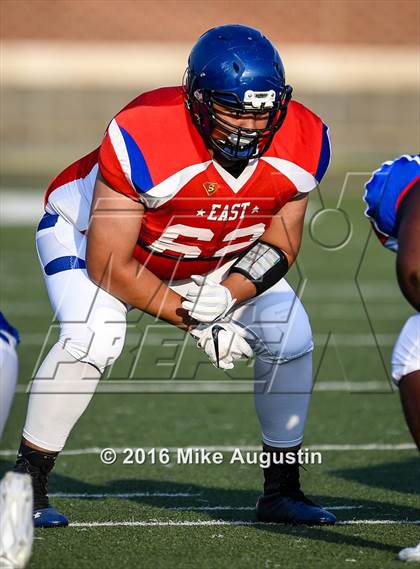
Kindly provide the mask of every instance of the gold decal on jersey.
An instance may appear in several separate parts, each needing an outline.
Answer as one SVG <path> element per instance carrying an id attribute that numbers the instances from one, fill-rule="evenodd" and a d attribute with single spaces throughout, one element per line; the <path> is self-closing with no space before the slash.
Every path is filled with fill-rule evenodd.
<path id="1" fill-rule="evenodd" d="M 219 185 L 218 183 L 214 182 L 206 182 L 202 184 L 204 185 L 203 186 L 206 191 L 207 195 L 210 196 L 214 194 L 217 189 Z"/>

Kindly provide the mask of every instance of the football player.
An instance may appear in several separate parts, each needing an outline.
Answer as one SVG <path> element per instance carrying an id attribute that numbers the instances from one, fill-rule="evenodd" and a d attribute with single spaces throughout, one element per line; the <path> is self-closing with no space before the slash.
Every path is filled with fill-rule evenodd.
<path id="1" fill-rule="evenodd" d="M 158 89 L 139 96 L 111 120 L 101 146 L 63 171 L 50 185 L 45 198 L 45 214 L 37 229 L 37 247 L 48 292 L 55 315 L 61 323 L 60 337 L 42 363 L 34 380 L 16 468 L 31 474 L 34 482 L 36 526 L 67 525 L 67 519 L 48 503 L 47 478 L 72 429 L 88 405 L 104 369 L 117 359 L 124 345 L 127 309 L 136 308 L 189 332 L 216 367 L 230 370 L 237 359 L 255 354 L 255 404 L 262 431 L 263 448 L 272 458 L 272 464 L 264 470 L 264 492 L 257 503 L 257 516 L 261 521 L 303 524 L 334 524 L 335 516 L 308 499 L 300 489 L 298 457 L 312 388 L 312 336 L 309 320 L 301 303 L 284 278 L 299 250 L 308 195 L 322 179 L 330 160 L 328 129 L 321 119 L 300 103 L 290 101 L 292 88 L 286 84 L 283 64 L 275 47 L 258 30 L 240 25 L 226 25 L 211 29 L 199 38 L 190 55 L 183 86 Z M 292 453 L 297 460 L 282 464 L 286 451 Z"/>
<path id="2" fill-rule="evenodd" d="M 392 377 L 399 390 L 406 421 L 417 446 L 420 451 L 420 316 L 419 312 L 420 306 L 420 155 L 404 155 L 392 161 L 387 161 L 376 171 L 366 185 L 365 200 L 367 204 L 366 214 L 371 220 L 374 229 L 383 245 L 396 253 L 396 269 L 399 286 L 406 299 L 417 312 L 407 320 L 396 342 L 392 356 Z M 409 561 L 420 561 L 420 544 L 416 547 L 403 549 L 399 554 L 399 559 Z"/>
<path id="3" fill-rule="evenodd" d="M 27 474 L 12 472 L 7 472 L 0 482 L 0 567 L 5 568 L 21 569 L 25 566 L 30 556 L 33 539 L 32 502 L 33 503 L 31 479 Z M 16 387 L 18 375 L 18 357 L 16 349 L 19 342 L 19 335 L 17 330 L 9 323 L 0 311 L 0 440 L 9 414 Z"/>

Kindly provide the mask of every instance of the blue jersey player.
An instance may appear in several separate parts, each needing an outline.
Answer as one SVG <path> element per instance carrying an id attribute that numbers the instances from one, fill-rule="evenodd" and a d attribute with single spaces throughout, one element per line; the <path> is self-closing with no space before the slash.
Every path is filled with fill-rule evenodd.
<path id="1" fill-rule="evenodd" d="M 0 391 L 1 395 L 0 400 L 0 437 L 1 437 L 10 409 L 15 391 L 18 374 L 18 358 L 16 348 L 19 342 L 19 336 L 18 332 L 7 320 L 0 310 Z"/>
<path id="2" fill-rule="evenodd" d="M 0 567 L 16 567 L 23 568 L 28 561 L 31 551 L 33 539 L 32 506 L 32 487 L 30 477 L 26 474 L 11 472 L 7 472 L 0 482 L 0 515 L 1 519 L 0 544 Z M 0 439 L 8 417 L 15 392 L 18 376 L 18 355 L 16 349 L 19 342 L 18 330 L 11 325 L 0 310 Z"/>
<path id="3" fill-rule="evenodd" d="M 408 319 L 403 328 L 394 347 L 392 358 L 392 377 L 399 390 L 406 421 L 417 446 L 420 451 L 420 316 L 419 312 L 420 302 L 420 155 L 404 155 L 392 161 L 385 162 L 373 175 L 366 185 L 365 200 L 368 206 L 365 214 L 370 218 L 376 233 L 383 244 L 397 253 L 396 266 L 398 282 L 403 295 L 417 312 Z M 409 561 L 420 561 L 420 543 L 417 547 L 403 549 L 399 554 L 399 559 Z"/>

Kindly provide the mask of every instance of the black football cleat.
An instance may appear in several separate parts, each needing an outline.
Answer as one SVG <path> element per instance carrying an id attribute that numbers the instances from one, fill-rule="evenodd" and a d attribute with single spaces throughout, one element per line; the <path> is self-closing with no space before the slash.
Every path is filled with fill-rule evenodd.
<path id="1" fill-rule="evenodd" d="M 57 453 L 45 453 L 32 449 L 26 445 L 22 444 L 20 448 L 14 469 L 15 472 L 25 473 L 30 475 L 32 481 L 33 495 L 33 521 L 35 527 L 63 527 L 68 525 L 68 519 L 49 504 L 48 493 L 48 475 L 54 465 Z"/>
<path id="2" fill-rule="evenodd" d="M 262 450 L 270 455 L 270 465 L 263 469 L 264 475 L 264 493 L 259 498 L 256 505 L 256 513 L 258 521 L 269 523 L 280 523 L 300 525 L 334 525 L 337 519 L 332 513 L 317 505 L 305 496 L 300 487 L 299 465 L 297 451 L 291 451 L 287 449 L 274 448 L 264 444 Z M 292 465 L 288 462 L 284 463 L 283 458 L 286 452 L 290 456 L 291 452 L 295 453 L 295 460 Z"/>
<path id="3" fill-rule="evenodd" d="M 280 494 L 263 495 L 259 497 L 256 506 L 256 514 L 259 521 L 270 523 L 281 523 L 299 525 L 334 525 L 337 519 L 332 513 L 317 505 L 303 495 L 302 491 L 292 496 L 287 496 Z"/>

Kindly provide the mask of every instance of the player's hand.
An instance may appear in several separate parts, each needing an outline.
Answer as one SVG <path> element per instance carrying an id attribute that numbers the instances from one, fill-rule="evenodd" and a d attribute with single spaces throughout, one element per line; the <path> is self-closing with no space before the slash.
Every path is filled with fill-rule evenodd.
<path id="1" fill-rule="evenodd" d="M 233 299 L 229 289 L 222 285 L 215 282 L 210 279 L 200 275 L 192 275 L 191 277 L 195 284 L 190 287 L 185 296 L 186 299 L 182 303 L 183 308 L 188 311 L 190 317 L 200 322 L 207 323 L 213 322 L 225 316 L 235 303 L 236 299 Z"/>
<path id="2" fill-rule="evenodd" d="M 233 369 L 235 361 L 242 357 L 252 357 L 253 350 L 245 339 L 246 330 L 233 322 L 225 322 L 221 321 L 209 325 L 201 324 L 190 330 L 191 335 L 197 340 L 197 347 L 203 349 L 214 366 L 223 369 Z"/>

